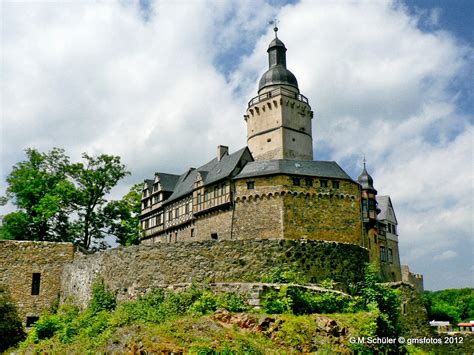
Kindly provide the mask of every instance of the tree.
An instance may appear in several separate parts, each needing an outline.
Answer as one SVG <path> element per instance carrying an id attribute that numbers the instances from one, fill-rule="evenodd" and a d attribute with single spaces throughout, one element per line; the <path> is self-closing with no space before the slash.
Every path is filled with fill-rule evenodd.
<path id="1" fill-rule="evenodd" d="M 139 219 L 141 200 L 141 194 L 142 184 L 135 184 L 125 196 L 121 200 L 115 201 L 110 201 L 104 209 L 104 215 L 108 223 L 107 233 L 116 237 L 118 243 L 125 246 L 140 244 L 140 226 Z"/>
<path id="2" fill-rule="evenodd" d="M 71 164 L 63 149 L 53 148 L 49 153 L 41 153 L 34 149 L 26 149 L 27 159 L 13 166 L 11 173 L 7 177 L 8 186 L 7 191 L 7 196 L 18 209 L 3 217 L 3 225 L 0 229 L 0 239 L 17 239 L 56 241 L 74 241 L 89 250 L 92 240 L 100 241 L 110 230 L 108 219 L 104 211 L 107 201 L 105 197 L 121 178 L 129 174 L 121 163 L 119 157 L 104 154 L 94 157 L 84 153 L 82 162 Z M 2 196 L 0 203 L 5 205 L 6 199 Z M 129 218 L 136 217 L 135 212 Z"/>
<path id="3" fill-rule="evenodd" d="M 78 214 L 78 220 L 76 223 L 80 232 L 78 243 L 89 250 L 93 238 L 98 240 L 103 238 L 105 234 L 104 228 L 107 224 L 106 217 L 102 211 L 108 201 L 104 198 L 117 183 L 121 179 L 130 173 L 125 170 L 125 166 L 120 163 L 120 157 L 102 154 L 96 157 L 89 156 L 85 152 L 83 155 L 84 163 L 78 163 L 70 165 L 68 170 L 76 185 L 76 192 L 74 201 L 74 205 Z"/>
<path id="4" fill-rule="evenodd" d="M 6 180 L 8 184 L 7 196 L 19 210 L 5 216 L 3 220 L 2 237 L 6 239 L 20 239 L 66 241 L 70 240 L 70 235 L 63 231 L 68 229 L 69 223 L 67 216 L 70 212 L 71 204 L 75 189 L 73 184 L 68 180 L 67 171 L 69 160 L 62 149 L 54 148 L 48 153 L 41 153 L 34 149 L 26 149 L 27 159 L 15 165 Z"/>

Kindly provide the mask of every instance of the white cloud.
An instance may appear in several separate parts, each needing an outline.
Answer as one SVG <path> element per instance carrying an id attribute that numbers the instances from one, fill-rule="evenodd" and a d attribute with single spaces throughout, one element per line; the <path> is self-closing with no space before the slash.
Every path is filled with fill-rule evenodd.
<path id="1" fill-rule="evenodd" d="M 157 170 L 180 173 L 190 166 L 198 166 L 213 157 L 216 144 L 227 144 L 233 152 L 245 144 L 245 127 L 242 117 L 248 100 L 255 95 L 259 77 L 267 67 L 266 49 L 273 34 L 266 22 L 276 15 L 281 20 L 279 35 L 286 45 L 288 66 L 298 79 L 301 92 L 308 97 L 315 112 L 313 127 L 316 157 L 337 160 L 354 175 L 359 171 L 361 156 L 365 153 L 379 194 L 391 194 L 398 217 L 402 258 L 416 272 L 424 272 L 427 288 L 435 288 L 447 282 L 436 278 L 436 266 L 430 267 L 433 257 L 451 251 L 464 258 L 470 249 L 472 261 L 473 134 L 472 119 L 458 110 L 458 93 L 451 91 L 454 84 L 465 79 L 462 75 L 473 62 L 473 50 L 461 44 L 450 34 L 440 29 L 427 33 L 416 27 L 421 22 L 437 27 L 442 13 L 437 9 L 412 16 L 398 3 L 363 1 L 359 2 L 305 1 L 278 9 L 264 2 L 162 2 L 152 3 L 153 13 L 145 22 L 136 2 L 38 2 L 2 2 L 1 167 L 4 177 L 12 165 L 22 159 L 22 149 L 33 146 L 44 151 L 54 146 L 64 147 L 76 159 L 83 150 L 92 153 L 104 152 L 121 156 L 134 175 L 119 189 L 122 193 L 130 183 L 149 177 Z M 469 278 L 462 270 L 450 279 L 451 285 L 462 286 Z M 443 259 L 454 271 L 461 267 L 455 257 Z M 249 55 L 239 55 L 239 48 Z"/>
<path id="2" fill-rule="evenodd" d="M 444 260 L 451 259 L 457 256 L 457 254 L 455 251 L 451 250 L 447 250 L 443 252 L 440 255 L 436 255 L 434 258 L 434 260 Z"/>

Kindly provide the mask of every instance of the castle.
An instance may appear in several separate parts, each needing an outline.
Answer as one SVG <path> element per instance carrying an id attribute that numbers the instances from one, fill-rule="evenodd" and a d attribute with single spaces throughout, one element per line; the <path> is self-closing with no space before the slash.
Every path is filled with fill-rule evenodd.
<path id="1" fill-rule="evenodd" d="M 259 82 L 258 95 L 250 100 L 244 117 L 247 127 L 247 146 L 231 154 L 227 146 L 217 146 L 217 157 L 197 169 L 191 168 L 181 175 L 156 172 L 153 179 L 145 180 L 142 196 L 141 224 L 144 244 L 207 240 L 298 239 L 343 242 L 358 245 L 368 249 L 370 260 L 378 264 L 385 281 L 401 281 L 402 277 L 398 246 L 397 219 L 389 196 L 378 196 L 371 177 L 365 167 L 356 182 L 335 162 L 313 160 L 312 127 L 313 112 L 307 98 L 300 92 L 296 76 L 286 68 L 286 47 L 278 37 L 275 26 L 275 36 L 268 48 L 269 69 L 263 74 Z"/>
<path id="2" fill-rule="evenodd" d="M 247 125 L 247 146 L 233 153 L 225 146 L 217 146 L 217 157 L 202 166 L 178 175 L 157 172 L 152 180 L 146 180 L 143 189 L 140 221 L 143 232 L 142 245 L 111 249 L 91 254 L 82 252 L 69 243 L 0 240 L 0 286 L 8 288 L 24 323 L 29 326 L 60 297 L 61 302 L 70 297 L 84 308 L 91 296 L 93 280 L 101 278 L 109 290 L 116 294 L 118 301 L 133 299 L 156 287 L 180 288 L 195 282 L 211 282 L 215 290 L 233 290 L 252 298 L 250 304 L 258 305 L 258 297 L 264 290 L 261 280 L 272 269 L 292 266 L 303 272 L 310 283 L 317 284 L 331 278 L 343 288 L 362 280 L 365 263 L 371 261 L 377 265 L 384 279 L 400 285 L 412 284 L 417 291 L 423 291 L 423 276 L 412 274 L 405 265 L 401 269 L 398 247 L 397 221 L 390 196 L 378 196 L 371 177 L 365 167 L 356 182 L 334 161 L 313 161 L 312 126 L 313 113 L 307 98 L 300 93 L 296 77 L 286 68 L 286 47 L 276 35 L 268 48 L 269 68 L 260 79 L 258 95 L 250 100 L 244 118 Z M 410 307 L 411 295 L 403 302 L 403 316 L 409 320 Z"/>

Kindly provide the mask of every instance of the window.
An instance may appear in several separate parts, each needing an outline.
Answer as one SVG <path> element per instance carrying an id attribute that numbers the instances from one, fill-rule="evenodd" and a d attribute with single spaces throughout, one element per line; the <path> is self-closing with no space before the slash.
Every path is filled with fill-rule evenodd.
<path id="1" fill-rule="evenodd" d="M 380 260 L 383 262 L 387 261 L 386 260 L 385 248 L 384 246 L 380 246 Z"/>
<path id="2" fill-rule="evenodd" d="M 34 325 L 39 319 L 39 317 L 35 316 L 31 316 L 26 318 L 26 327 L 30 327 Z"/>
<path id="3" fill-rule="evenodd" d="M 149 219 L 145 220 L 145 229 L 149 228 L 149 220 L 147 220 Z"/>
<path id="4" fill-rule="evenodd" d="M 362 202 L 362 210 L 364 214 L 365 216 L 367 212 L 367 200 L 363 199 Z"/>
<path id="5" fill-rule="evenodd" d="M 218 186 L 215 186 L 214 189 L 214 197 L 218 197 L 219 195 L 219 190 Z"/>
<path id="6" fill-rule="evenodd" d="M 148 207 L 148 199 L 145 199 L 143 202 L 144 208 Z"/>
<path id="7" fill-rule="evenodd" d="M 339 181 L 332 181 L 332 187 L 335 189 L 339 189 Z"/>
<path id="8" fill-rule="evenodd" d="M 249 190 L 253 190 L 255 187 L 254 181 L 248 181 L 247 184 L 247 189 Z"/>
<path id="9" fill-rule="evenodd" d="M 32 276 L 32 283 L 31 294 L 34 295 L 39 295 L 40 289 L 40 284 L 41 274 L 39 273 L 33 273 Z"/>
<path id="10" fill-rule="evenodd" d="M 328 181 L 326 180 L 320 180 L 320 186 L 323 187 L 328 187 Z"/>
<path id="11" fill-rule="evenodd" d="M 394 235 L 395 234 L 396 236 L 397 232 L 396 229 L 396 225 L 392 225 L 392 230 Z"/>
<path id="12" fill-rule="evenodd" d="M 211 239 L 214 240 L 218 240 L 218 234 L 216 233 L 211 233 Z"/>
<path id="13" fill-rule="evenodd" d="M 179 216 L 179 207 L 175 209 L 175 218 L 178 218 Z"/>
<path id="14" fill-rule="evenodd" d="M 221 195 L 224 195 L 225 193 L 225 189 L 226 185 L 224 184 L 222 184 L 220 188 L 221 190 Z"/>
<path id="15" fill-rule="evenodd" d="M 313 180 L 308 178 L 306 179 L 305 180 L 305 185 L 308 187 L 312 187 L 313 185 Z"/>
<path id="16" fill-rule="evenodd" d="M 153 187 L 153 191 L 158 191 L 158 183 L 155 183 Z"/>
<path id="17" fill-rule="evenodd" d="M 185 206 L 185 214 L 188 214 L 189 212 L 189 203 L 186 203 Z"/>
<path id="18" fill-rule="evenodd" d="M 388 248 L 387 253 L 387 260 L 389 263 L 393 263 L 393 252 L 391 248 Z"/>
<path id="19" fill-rule="evenodd" d="M 371 199 L 369 199 L 368 202 L 368 206 L 369 210 L 374 210 L 375 208 L 375 200 Z"/>
<path id="20" fill-rule="evenodd" d="M 193 228 L 191 228 L 190 234 L 191 238 L 195 237 L 195 229 Z"/>
<path id="21" fill-rule="evenodd" d="M 293 177 L 292 179 L 294 187 L 295 186 L 300 186 L 301 184 L 301 179 L 296 177 Z"/>
<path id="22" fill-rule="evenodd" d="M 153 198 L 153 203 L 155 204 L 159 202 L 159 198 L 158 195 L 155 195 Z"/>
<path id="23" fill-rule="evenodd" d="M 172 219 L 172 210 L 168 212 L 168 221 L 171 221 Z"/>
<path id="24" fill-rule="evenodd" d="M 197 194 L 197 203 L 200 204 L 202 203 L 202 196 L 200 192 Z"/>
<path id="25" fill-rule="evenodd" d="M 157 217 L 157 224 L 162 224 L 163 222 L 163 214 L 159 214 Z"/>

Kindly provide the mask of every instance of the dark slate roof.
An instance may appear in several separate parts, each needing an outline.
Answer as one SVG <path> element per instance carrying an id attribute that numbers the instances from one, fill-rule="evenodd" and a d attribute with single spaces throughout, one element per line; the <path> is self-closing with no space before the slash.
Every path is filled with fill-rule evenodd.
<path id="1" fill-rule="evenodd" d="M 334 161 L 311 161 L 289 160 L 270 160 L 266 161 L 257 161 L 249 162 L 239 174 L 234 178 L 237 179 L 266 175 L 285 174 L 322 177 L 352 180 L 348 174 Z"/>
<path id="2" fill-rule="evenodd" d="M 282 65 L 276 65 L 268 69 L 262 76 L 260 80 L 258 89 L 259 91 L 266 87 L 276 85 L 287 85 L 292 86 L 298 89 L 298 83 L 295 75 L 284 66 Z"/>
<path id="3" fill-rule="evenodd" d="M 192 192 L 196 178 L 198 173 L 200 173 L 203 180 L 203 184 L 207 185 L 225 178 L 229 177 L 235 169 L 240 169 L 244 163 L 238 164 L 242 160 L 249 161 L 253 159 L 247 147 L 245 147 L 229 155 L 227 154 L 222 157 L 219 162 L 216 157 L 204 165 L 194 170 L 188 171 L 180 176 L 175 186 L 174 193 L 164 202 L 167 203 L 173 201 L 187 194 Z"/>
<path id="4" fill-rule="evenodd" d="M 164 191 L 173 191 L 176 184 L 180 176 L 178 175 L 158 172 L 154 174 L 159 176 L 160 183 Z"/>
<path id="5" fill-rule="evenodd" d="M 150 191 L 154 190 L 153 189 L 154 180 L 149 179 L 145 179 L 145 181 L 144 181 L 147 185 L 147 189 Z"/>
<path id="6" fill-rule="evenodd" d="M 364 164 L 364 167 L 362 172 L 360 176 L 359 176 L 357 180 L 362 187 L 363 189 L 370 190 L 374 190 L 376 191 L 373 185 L 373 179 L 368 173 L 365 166 L 365 162 Z"/>

